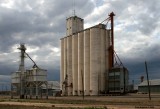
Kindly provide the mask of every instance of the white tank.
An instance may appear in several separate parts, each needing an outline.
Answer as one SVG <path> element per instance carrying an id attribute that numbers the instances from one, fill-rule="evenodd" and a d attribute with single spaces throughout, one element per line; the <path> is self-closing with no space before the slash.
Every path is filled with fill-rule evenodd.
<path id="1" fill-rule="evenodd" d="M 15 71 L 17 72 L 12 73 L 11 78 L 11 83 L 16 84 L 18 83 L 19 85 L 20 81 L 20 73 L 22 72 L 18 71 Z"/>
<path id="2" fill-rule="evenodd" d="M 72 88 L 73 84 L 72 71 L 72 36 L 68 36 L 67 39 L 67 66 L 68 70 L 67 68 L 68 82 L 68 95 L 72 95 L 73 94 L 72 89 L 73 91 L 73 86 Z"/>
<path id="3" fill-rule="evenodd" d="M 26 75 L 26 81 L 29 82 L 42 82 L 47 81 L 47 70 L 37 68 L 33 68 L 30 70 L 26 70 L 25 77 Z"/>
<path id="4" fill-rule="evenodd" d="M 78 34 L 76 34 L 72 36 L 72 69 L 73 83 L 73 95 L 78 95 Z"/>
<path id="5" fill-rule="evenodd" d="M 78 33 L 78 95 L 82 95 L 83 93 L 82 94 L 83 90 L 82 85 L 82 80 L 84 80 L 84 75 L 83 77 L 84 73 L 84 50 L 83 52 L 84 48 L 84 43 L 83 39 L 84 35 L 83 32 L 79 32 L 81 33 Z"/>
<path id="6" fill-rule="evenodd" d="M 62 87 L 64 80 L 64 38 L 62 38 L 61 41 L 61 62 L 60 66 L 61 65 L 60 70 L 61 74 L 60 72 L 60 87 L 62 91 Z"/>
<path id="7" fill-rule="evenodd" d="M 90 94 L 89 90 L 90 92 L 90 30 L 88 29 L 84 31 L 84 87 L 85 93 L 83 94 L 88 95 Z"/>
<path id="8" fill-rule="evenodd" d="M 99 45 L 100 43 L 99 38 L 100 40 L 99 32 L 99 28 L 96 28 L 94 27 L 90 29 L 90 95 L 98 95 L 98 91 L 99 85 L 98 77 L 100 72 L 99 68 L 100 70 L 100 57 L 98 56 L 100 52 L 99 51 L 100 47 Z"/>

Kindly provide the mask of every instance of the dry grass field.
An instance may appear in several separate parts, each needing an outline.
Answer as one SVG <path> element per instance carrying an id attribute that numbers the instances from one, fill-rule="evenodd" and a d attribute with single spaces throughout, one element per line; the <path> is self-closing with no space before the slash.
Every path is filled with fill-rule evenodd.
<path id="1" fill-rule="evenodd" d="M 20 99 L 16 98 L 12 99 L 11 100 L 9 96 L 0 96 L 0 109 L 65 109 L 73 109 L 77 108 L 86 109 L 160 109 L 160 95 L 151 95 L 152 99 L 150 100 L 148 99 L 148 95 L 146 94 L 129 94 L 131 95 L 119 96 L 87 96 L 83 98 L 84 97 L 49 97 L 49 99 L 44 99 L 46 98 L 40 99 Z"/>

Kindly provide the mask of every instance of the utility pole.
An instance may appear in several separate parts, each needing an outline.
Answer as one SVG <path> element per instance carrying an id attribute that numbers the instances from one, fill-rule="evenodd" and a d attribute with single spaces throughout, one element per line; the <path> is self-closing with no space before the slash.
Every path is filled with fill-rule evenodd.
<path id="1" fill-rule="evenodd" d="M 100 94 L 100 88 L 99 86 L 100 82 L 100 78 L 99 80 L 100 75 L 98 73 L 98 97 Z"/>
<path id="2" fill-rule="evenodd" d="M 145 65 L 147 78 L 148 88 L 149 96 L 149 100 L 151 100 L 150 91 L 149 79 L 148 74 L 147 62 L 145 60 Z"/>
<path id="3" fill-rule="evenodd" d="M 127 93 L 126 92 L 126 80 L 125 75 L 126 77 L 125 72 L 125 68 L 123 67 L 124 79 L 124 89 L 123 94 Z"/>

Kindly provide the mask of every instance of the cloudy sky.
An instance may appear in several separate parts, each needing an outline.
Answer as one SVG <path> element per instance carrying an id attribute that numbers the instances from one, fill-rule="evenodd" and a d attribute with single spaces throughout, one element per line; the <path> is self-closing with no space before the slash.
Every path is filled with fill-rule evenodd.
<path id="1" fill-rule="evenodd" d="M 48 70 L 48 80 L 59 80 L 60 64 L 60 40 L 65 34 L 66 29 L 65 28 L 66 23 L 65 19 L 73 15 L 73 8 L 74 6 L 76 11 L 76 15 L 84 19 L 85 28 L 92 26 L 101 22 L 108 17 L 108 14 L 113 11 L 116 14 L 115 19 L 115 50 L 119 56 L 124 65 L 129 69 L 130 73 L 130 83 L 133 79 L 137 83 L 139 82 L 142 75 L 146 77 L 145 72 L 144 61 L 146 60 L 148 64 L 149 75 L 151 79 L 156 79 L 160 78 L 160 32 L 160 4 L 159 0 L 75 0 L 75 6 L 73 4 L 73 0 L 0 0 L 0 82 L 6 81 L 10 81 L 10 76 L 11 72 L 18 70 L 19 60 L 19 52 L 17 49 L 20 43 L 25 43 L 27 48 L 27 52 L 36 62 L 39 67 L 43 68 Z M 30 69 L 33 63 L 26 57 L 26 68 Z"/>

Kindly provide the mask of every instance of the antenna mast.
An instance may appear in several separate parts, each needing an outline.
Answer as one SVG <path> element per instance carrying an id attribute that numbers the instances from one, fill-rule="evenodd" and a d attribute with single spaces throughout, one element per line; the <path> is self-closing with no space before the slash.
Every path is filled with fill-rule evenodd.
<path id="1" fill-rule="evenodd" d="M 75 6 L 75 0 L 71 1 L 73 2 L 73 11 L 72 9 L 73 13 L 72 13 L 74 17 L 76 15 Z"/>

